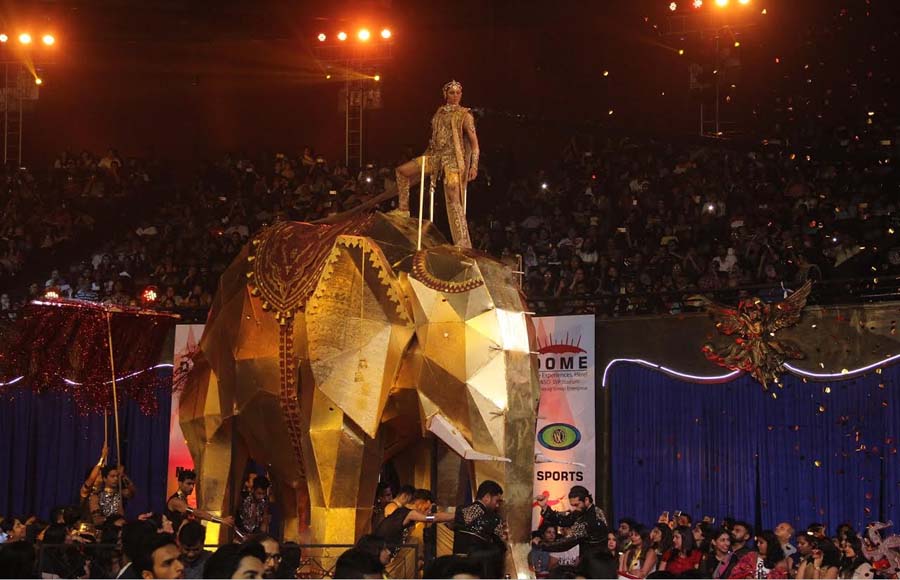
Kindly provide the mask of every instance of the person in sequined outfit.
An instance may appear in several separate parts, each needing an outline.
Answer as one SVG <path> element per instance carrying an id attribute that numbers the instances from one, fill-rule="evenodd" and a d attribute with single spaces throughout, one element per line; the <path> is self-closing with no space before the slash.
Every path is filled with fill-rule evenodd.
<path id="1" fill-rule="evenodd" d="M 101 470 L 102 485 L 94 489 L 89 500 L 89 506 L 94 525 L 101 525 L 111 516 L 116 515 L 125 516 L 124 501 L 135 496 L 135 486 L 126 475 L 122 466 L 106 465 Z"/>
<path id="2" fill-rule="evenodd" d="M 482 578 L 501 578 L 503 574 L 504 557 L 506 549 L 507 531 L 498 511 L 502 501 L 503 489 L 497 482 L 486 480 L 480 484 L 476 493 L 476 500 L 466 505 L 458 507 L 455 514 L 454 529 L 453 554 L 466 554 L 471 561 L 476 561 L 482 566 Z"/>
<path id="3" fill-rule="evenodd" d="M 269 511 L 268 491 L 270 486 L 268 478 L 258 475 L 253 481 L 252 491 L 242 501 L 239 512 L 238 523 L 238 528 L 244 535 L 255 534 L 262 532 L 268 533 L 268 529 L 270 516 Z"/>
<path id="4" fill-rule="evenodd" d="M 432 119 L 432 132 L 428 147 L 423 155 L 396 168 L 396 176 L 399 195 L 399 211 L 409 216 L 409 198 L 410 180 L 421 175 L 424 162 L 424 173 L 430 175 L 432 187 L 439 178 L 443 178 L 448 219 L 454 244 L 466 248 L 472 247 L 465 215 L 467 183 L 477 178 L 479 154 L 479 146 L 473 116 L 470 109 L 460 106 L 463 85 L 456 81 L 451 81 L 443 86 L 444 105 L 438 108 Z"/>
<path id="5" fill-rule="evenodd" d="M 555 511 L 547 505 L 547 496 L 536 497 L 544 523 L 553 526 L 569 528 L 569 536 L 550 542 L 539 542 L 539 549 L 550 552 L 563 552 L 577 545 L 580 549 L 583 570 L 589 578 L 616 578 L 617 561 L 615 557 L 609 552 L 608 545 L 609 530 L 605 513 L 594 503 L 591 495 L 584 486 L 573 486 L 569 492 L 568 498 L 572 511 L 565 513 Z"/>

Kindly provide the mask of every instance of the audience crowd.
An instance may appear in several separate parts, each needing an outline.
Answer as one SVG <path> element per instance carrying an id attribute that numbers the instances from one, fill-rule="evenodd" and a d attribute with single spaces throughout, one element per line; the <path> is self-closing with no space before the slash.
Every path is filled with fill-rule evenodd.
<path id="1" fill-rule="evenodd" d="M 893 154 L 897 136 L 871 130 L 847 139 L 843 130 L 808 141 L 750 144 L 576 138 L 549 167 L 526 176 L 505 176 L 500 168 L 491 168 L 492 181 L 472 184 L 469 222 L 475 248 L 514 263 L 521 258 L 524 292 L 542 310 L 593 312 L 602 316 L 681 312 L 690 306 L 687 297 L 704 292 L 725 302 L 753 292 L 775 302 L 806 281 L 855 281 L 858 300 L 896 291 L 900 265 L 900 217 Z M 307 150 L 302 155 L 289 156 L 227 157 L 203 167 L 189 187 L 180 190 L 122 238 L 108 239 L 81 261 L 55 270 L 31 285 L 27 296 L 4 296 L 2 309 L 12 316 L 20 300 L 46 295 L 173 309 L 203 310 L 210 305 L 220 275 L 250 237 L 265 225 L 281 219 L 313 221 L 355 206 L 394 185 L 391 167 L 370 165 L 354 176 L 341 163 L 331 164 Z M 48 245 L 71 236 L 77 223 L 89 228 L 90 215 L 80 214 L 66 229 L 47 225 L 26 239 L 15 235 L 31 229 L 10 220 L 4 269 L 18 268 L 29 248 L 45 237 Z M 46 222 L 60 213 L 35 212 L 33 219 Z"/>
<path id="2" fill-rule="evenodd" d="M 249 478 L 235 517 L 220 518 L 186 507 L 195 483 L 194 471 L 179 473 L 179 490 L 169 498 L 165 512 L 143 514 L 129 521 L 124 517 L 126 501 L 138 493 L 121 468 L 100 464 L 91 472 L 80 492 L 81 504 L 51 509 L 49 518 L 10 516 L 0 517 L 0 578 L 495 578 L 502 577 L 508 533 L 502 522 L 502 488 L 493 481 L 482 481 L 472 502 L 447 511 L 438 510 L 429 491 L 401 485 L 394 494 L 390 484 L 378 485 L 371 532 L 337 557 L 291 542 L 281 542 L 268 520 L 268 480 L 263 476 Z M 815 522 L 797 533 L 787 521 L 770 530 L 757 530 L 749 523 L 728 517 L 718 524 L 709 516 L 696 523 L 688 513 L 663 514 L 653 526 L 645 526 L 625 516 L 613 530 L 584 487 L 574 486 L 567 513 L 541 506 L 538 529 L 533 533 L 528 565 L 537 578 L 579 578 L 583 577 L 769 579 L 897 578 L 900 553 L 881 537 L 882 528 L 868 528 L 859 533 L 848 524 L 839 525 L 831 536 L 823 525 Z M 213 520 L 235 528 L 234 543 L 209 544 L 203 520 Z M 438 556 L 434 526 L 444 522 L 453 535 L 452 555 Z M 249 519 L 246 505 L 254 496 L 264 504 L 263 517 Z M 576 501 L 580 492 L 588 503 Z"/>

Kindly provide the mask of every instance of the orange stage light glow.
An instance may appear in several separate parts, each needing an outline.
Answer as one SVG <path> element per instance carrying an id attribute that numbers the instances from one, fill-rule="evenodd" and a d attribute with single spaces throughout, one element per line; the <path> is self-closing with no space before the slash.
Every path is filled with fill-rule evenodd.
<path id="1" fill-rule="evenodd" d="M 369 40 L 371 35 L 370 31 L 364 28 L 359 30 L 357 36 L 359 40 L 365 42 Z"/>
<path id="2" fill-rule="evenodd" d="M 377 75 L 374 75 L 373 79 L 375 82 L 379 82 L 381 80 L 381 76 L 379 74 L 375 74 Z"/>
<path id="3" fill-rule="evenodd" d="M 727 6 L 729 2 L 729 0 L 716 0 L 716 4 L 721 7 Z"/>
<path id="4" fill-rule="evenodd" d="M 340 31 L 339 33 L 338 31 L 337 37 L 339 41 L 344 41 L 347 39 L 347 35 L 346 32 L 342 31 Z"/>
<path id="5" fill-rule="evenodd" d="M 45 45 L 50 46 L 54 44 L 55 42 L 55 37 L 50 34 L 46 34 L 42 36 L 42 41 Z"/>
<path id="6" fill-rule="evenodd" d="M 41 85 L 43 81 L 42 80 L 42 79 L 38 77 L 36 78 L 35 79 L 35 84 L 37 85 Z"/>
<path id="7" fill-rule="evenodd" d="M 0 34 L 0 42 L 4 43 L 8 41 L 9 37 L 5 34 Z"/>
<path id="8" fill-rule="evenodd" d="M 383 28 L 380 34 L 382 38 L 385 39 L 390 39 L 392 36 L 392 31 L 387 28 Z"/>
<path id="9" fill-rule="evenodd" d="M 18 38 L 20 43 L 23 44 L 29 44 L 32 42 L 32 38 L 30 34 L 26 33 L 21 33 Z"/>
<path id="10" fill-rule="evenodd" d="M 750 3 L 750 0 L 738 0 L 739 3 L 743 5 L 746 5 Z"/>

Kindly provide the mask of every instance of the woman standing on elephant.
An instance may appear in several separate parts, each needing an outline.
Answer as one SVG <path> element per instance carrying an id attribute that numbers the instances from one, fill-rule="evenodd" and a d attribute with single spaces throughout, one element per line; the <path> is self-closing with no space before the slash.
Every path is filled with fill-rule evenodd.
<path id="1" fill-rule="evenodd" d="M 461 107 L 462 85 L 454 79 L 443 86 L 445 104 L 438 109 L 432 119 L 432 133 L 428 147 L 422 156 L 397 167 L 396 178 L 399 195 L 399 210 L 409 215 L 409 196 L 410 178 L 422 174 L 424 165 L 424 173 L 432 175 L 432 184 L 443 176 L 448 219 L 454 244 L 466 248 L 472 248 L 465 215 L 467 183 L 477 178 L 479 147 L 473 116 L 468 108 Z"/>

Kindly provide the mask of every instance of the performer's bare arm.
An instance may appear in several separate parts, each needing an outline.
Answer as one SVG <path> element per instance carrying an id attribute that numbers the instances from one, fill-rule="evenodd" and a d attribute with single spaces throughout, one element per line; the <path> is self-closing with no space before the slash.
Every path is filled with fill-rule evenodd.
<path id="1" fill-rule="evenodd" d="M 101 469 L 106 463 L 108 452 L 108 447 L 104 444 L 99 461 L 92 469 L 82 486 L 80 492 L 80 497 L 84 499 L 88 498 L 91 494 L 100 475 Z"/>
<path id="2" fill-rule="evenodd" d="M 463 126 L 465 133 L 471 144 L 472 156 L 468 174 L 467 181 L 473 181 L 477 176 L 480 151 L 473 117 L 471 113 L 467 113 Z"/>

